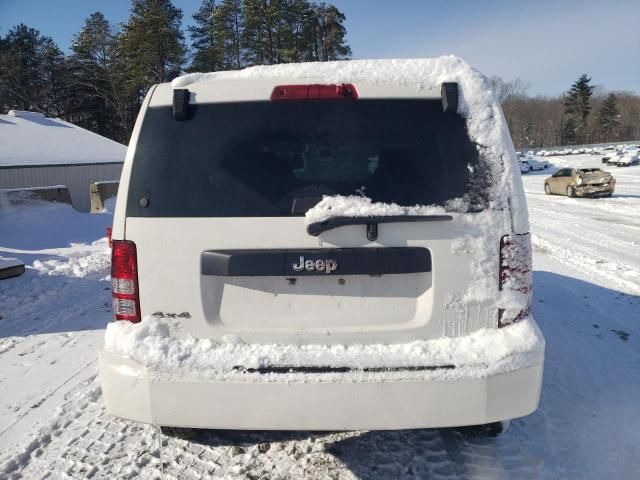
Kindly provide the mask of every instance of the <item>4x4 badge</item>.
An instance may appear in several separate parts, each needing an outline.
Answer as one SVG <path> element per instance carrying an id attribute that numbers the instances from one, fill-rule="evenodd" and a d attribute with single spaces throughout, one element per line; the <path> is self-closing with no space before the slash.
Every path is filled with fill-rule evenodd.
<path id="1" fill-rule="evenodd" d="M 336 270 L 338 266 L 337 261 L 333 259 L 329 259 L 323 260 L 324 259 L 312 260 L 305 260 L 304 256 L 300 256 L 299 264 L 293 263 L 292 267 L 294 271 L 300 272 L 304 270 L 309 271 L 315 271 L 313 270 L 323 271 L 328 274 Z"/>

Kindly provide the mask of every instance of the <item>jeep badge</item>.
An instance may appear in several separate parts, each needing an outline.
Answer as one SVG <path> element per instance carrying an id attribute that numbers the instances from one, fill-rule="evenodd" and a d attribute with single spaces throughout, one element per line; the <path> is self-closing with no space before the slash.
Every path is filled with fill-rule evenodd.
<path id="1" fill-rule="evenodd" d="M 337 269 L 337 261 L 333 259 L 329 259 L 323 260 L 324 259 L 312 260 L 305 260 L 304 256 L 300 256 L 299 264 L 293 263 L 292 268 L 293 266 L 294 271 L 300 272 L 304 270 L 309 271 L 315 271 L 313 270 L 323 271 L 328 274 L 331 273 Z"/>

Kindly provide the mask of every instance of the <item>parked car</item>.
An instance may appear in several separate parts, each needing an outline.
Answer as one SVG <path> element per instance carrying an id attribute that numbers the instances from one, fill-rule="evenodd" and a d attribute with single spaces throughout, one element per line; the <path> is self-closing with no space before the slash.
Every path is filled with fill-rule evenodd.
<path id="1" fill-rule="evenodd" d="M 611 161 L 609 161 L 609 164 L 612 164 L 618 167 L 625 167 L 632 166 L 640 164 L 640 150 L 630 150 L 623 152 L 623 154 L 617 157 Z"/>
<path id="2" fill-rule="evenodd" d="M 164 426 L 242 429 L 313 430 L 389 429 L 491 424 L 531 413 L 538 405 L 543 366 L 544 342 L 529 312 L 531 293 L 531 247 L 524 194 L 506 129 L 493 121 L 500 108 L 490 97 L 474 102 L 473 92 L 483 92 L 482 84 L 466 93 L 465 108 L 480 110 L 462 116 L 457 110 L 458 84 L 450 83 L 424 88 L 424 61 L 405 61 L 399 83 L 396 64 L 385 61 L 348 61 L 287 66 L 285 78 L 277 66 L 261 67 L 246 78 L 239 72 L 217 72 L 213 76 L 194 74 L 151 87 L 141 108 L 123 168 L 112 231 L 112 294 L 116 321 L 110 324 L 98 365 L 107 411 L 113 415 Z M 469 132 L 491 131 L 482 153 Z M 472 81 L 481 77 L 470 69 L 466 77 L 456 59 L 454 74 Z M 134 355 L 137 349 L 155 346 L 153 355 Z M 370 84 L 361 65 L 377 69 Z M 322 83 L 325 78 L 342 79 L 339 83 Z"/>
<path id="3" fill-rule="evenodd" d="M 602 159 L 602 163 L 611 165 L 615 165 L 617 161 L 623 154 L 621 151 L 615 150 L 613 151 L 608 151 L 606 157 L 605 155 Z"/>
<path id="4" fill-rule="evenodd" d="M 636 148 L 626 147 L 626 148 L 609 153 L 609 155 L 602 158 L 602 164 L 614 165 L 618 167 L 623 167 L 636 165 L 640 163 L 640 150 Z"/>
<path id="5" fill-rule="evenodd" d="M 545 194 L 554 194 L 567 195 L 568 197 L 605 196 L 611 196 L 614 191 L 616 181 L 610 172 L 604 171 L 598 168 L 584 168 L 580 169 L 570 168 L 564 168 L 559 170 L 545 180 L 544 187 Z"/>
<path id="6" fill-rule="evenodd" d="M 548 160 L 544 159 L 540 160 L 537 160 L 540 165 L 541 163 L 542 168 L 545 169 L 549 168 L 550 165 Z"/>
<path id="7" fill-rule="evenodd" d="M 534 158 L 527 158 L 525 159 L 529 166 L 532 171 L 540 171 L 545 169 L 548 165 L 548 163 L 540 161 Z"/>
<path id="8" fill-rule="evenodd" d="M 531 168 L 529 164 L 526 160 L 521 159 L 518 163 L 519 163 L 520 173 L 523 174 L 530 172 Z"/>

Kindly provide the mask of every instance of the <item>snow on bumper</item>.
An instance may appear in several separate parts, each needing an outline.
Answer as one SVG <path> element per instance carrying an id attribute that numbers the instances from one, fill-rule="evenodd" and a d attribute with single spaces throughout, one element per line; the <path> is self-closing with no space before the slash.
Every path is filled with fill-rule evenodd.
<path id="1" fill-rule="evenodd" d="M 304 373 L 297 371 L 257 372 L 250 367 L 239 369 L 190 369 L 169 367 L 172 356 L 164 348 L 165 366 L 159 357 L 141 356 L 135 349 L 128 355 L 110 350 L 109 334 L 99 360 L 100 376 L 107 409 L 113 415 L 142 422 L 171 426 L 210 428 L 298 430 L 332 430 L 425 428 L 480 424 L 524 416 L 537 409 L 541 386 L 544 358 L 544 340 L 531 318 L 517 324 L 488 333 L 491 338 L 508 337 L 510 342 L 490 346 L 479 340 L 483 335 L 471 335 L 460 341 L 477 336 L 470 349 L 485 350 L 484 358 L 473 352 L 478 361 L 444 365 L 440 368 L 413 368 L 408 365 L 391 370 L 378 358 L 379 366 L 353 364 L 353 370 Z M 500 360 L 493 352 L 501 349 Z M 436 340 L 421 343 L 437 345 Z M 425 353 L 426 360 L 433 360 L 429 353 Z M 359 351 L 360 360 L 367 357 Z"/>

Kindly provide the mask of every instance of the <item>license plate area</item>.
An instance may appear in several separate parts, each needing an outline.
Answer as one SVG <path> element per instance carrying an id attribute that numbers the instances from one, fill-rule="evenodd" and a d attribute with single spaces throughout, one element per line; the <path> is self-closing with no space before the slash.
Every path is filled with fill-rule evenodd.
<path id="1" fill-rule="evenodd" d="M 378 329 L 386 327 L 396 328 L 401 325 L 429 320 L 431 307 L 431 272 L 393 275 L 315 275 L 283 277 L 255 276 L 229 277 L 202 276 L 203 305 L 210 324 L 240 331 L 277 331 L 283 329 L 315 331 L 360 329 L 374 326 Z"/>

